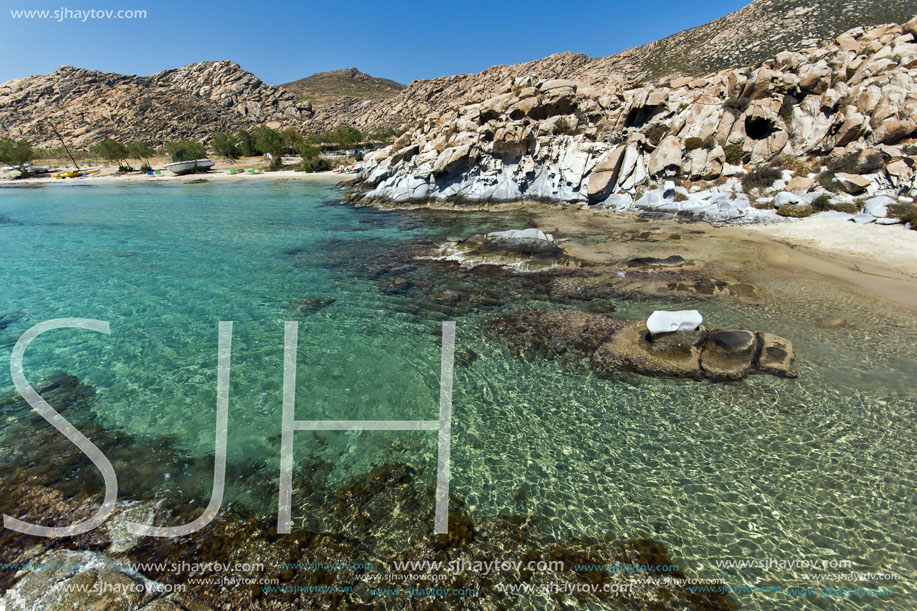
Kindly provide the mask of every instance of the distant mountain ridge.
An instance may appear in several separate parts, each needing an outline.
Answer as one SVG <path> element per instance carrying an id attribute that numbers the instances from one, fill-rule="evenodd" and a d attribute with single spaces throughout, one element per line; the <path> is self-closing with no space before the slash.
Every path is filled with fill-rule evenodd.
<path id="1" fill-rule="evenodd" d="M 225 61 L 203 62 L 146 76 L 123 75 L 63 66 L 50 74 L 16 79 L 0 84 L 0 123 L 16 138 L 25 138 L 36 147 L 57 147 L 59 143 L 49 126 L 50 121 L 76 148 L 87 148 L 108 137 L 126 141 L 142 141 L 153 144 L 186 138 L 208 140 L 215 131 L 233 131 L 262 124 L 305 128 L 305 122 L 313 116 L 312 106 L 288 91 L 268 85 L 233 62 Z"/>
<path id="2" fill-rule="evenodd" d="M 364 73 L 355 68 L 343 69 L 316 73 L 308 77 L 278 86 L 295 94 L 305 101 L 310 102 L 314 105 L 320 105 L 346 98 L 351 98 L 359 100 L 391 98 L 407 86 L 389 79 L 374 77 Z"/>

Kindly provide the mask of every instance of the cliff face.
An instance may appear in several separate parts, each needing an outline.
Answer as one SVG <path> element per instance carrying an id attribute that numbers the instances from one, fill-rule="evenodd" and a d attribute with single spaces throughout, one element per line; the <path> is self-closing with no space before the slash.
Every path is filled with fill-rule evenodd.
<path id="1" fill-rule="evenodd" d="M 317 109 L 314 123 L 323 127 L 344 123 L 364 127 L 412 125 L 432 113 L 487 99 L 505 89 L 510 81 L 534 73 L 537 79 L 567 78 L 591 87 L 630 86 L 675 76 L 701 76 L 725 69 L 757 64 L 781 51 L 829 44 L 840 33 L 855 27 L 904 22 L 917 12 L 917 0 L 756 0 L 741 9 L 712 22 L 608 57 L 592 58 L 582 54 L 562 53 L 528 63 L 496 66 L 477 74 L 466 74 L 412 82 L 401 94 L 389 100 L 346 104 Z"/>
<path id="2" fill-rule="evenodd" d="M 915 162 L 899 143 L 917 133 L 917 18 L 901 26 L 894 24 L 849 30 L 827 46 L 780 52 L 757 66 L 725 70 L 699 77 L 678 77 L 659 85 L 628 88 L 609 83 L 601 87 L 539 74 L 516 78 L 496 96 L 429 116 L 415 129 L 402 135 L 392 146 L 373 154 L 363 176 L 364 200 L 460 199 L 491 201 L 537 197 L 615 207 L 647 187 L 675 176 L 690 180 L 713 181 L 746 172 L 739 164 L 763 165 L 785 163 L 786 159 L 877 153 L 866 177 L 837 173 L 837 183 L 850 193 L 889 188 L 909 190 Z M 800 176 L 796 188 L 805 193 L 818 186 L 812 176 Z"/>
<path id="3" fill-rule="evenodd" d="M 0 85 L 0 124 L 5 125 L 16 138 L 27 138 L 33 146 L 44 147 L 60 146 L 48 124 L 48 120 L 77 148 L 88 147 L 107 137 L 155 144 L 183 138 L 208 139 L 218 130 L 229 131 L 265 123 L 275 126 L 292 126 L 303 128 L 304 122 L 312 116 L 311 106 L 285 90 L 267 85 L 231 61 L 199 63 L 145 77 L 120 75 L 64 66 L 50 74 L 12 80 Z"/>

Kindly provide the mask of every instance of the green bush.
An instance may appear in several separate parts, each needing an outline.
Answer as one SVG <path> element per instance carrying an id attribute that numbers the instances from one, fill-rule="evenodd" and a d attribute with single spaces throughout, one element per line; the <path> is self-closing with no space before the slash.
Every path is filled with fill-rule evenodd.
<path id="1" fill-rule="evenodd" d="M 103 159 L 108 161 L 117 163 L 119 172 L 123 172 L 128 171 L 128 167 L 125 162 L 129 154 L 127 147 L 123 144 L 111 138 L 106 138 L 98 143 L 93 149 L 94 153 Z"/>
<path id="2" fill-rule="evenodd" d="M 685 152 L 689 152 L 698 149 L 702 148 L 706 150 L 711 150 L 716 147 L 716 141 L 713 135 L 711 135 L 703 139 L 696 137 L 692 137 L 685 139 L 684 144 Z"/>
<path id="3" fill-rule="evenodd" d="M 283 155 L 285 147 L 284 139 L 281 133 L 265 125 L 261 125 L 255 132 L 255 148 L 262 154 L 271 154 L 273 158 L 278 158 Z"/>
<path id="4" fill-rule="evenodd" d="M 320 132 L 308 135 L 305 139 L 309 144 L 321 144 L 333 148 L 347 148 L 356 144 L 367 141 L 370 137 L 364 134 L 356 128 L 348 125 L 341 125 L 329 131 Z M 401 133 L 396 132 L 392 135 L 401 135 Z"/>
<path id="5" fill-rule="evenodd" d="M 839 185 L 834 180 L 835 174 L 830 171 L 822 171 L 817 177 L 817 181 L 825 190 L 837 193 L 840 189 Z"/>
<path id="6" fill-rule="evenodd" d="M 748 191 L 755 188 L 768 188 L 777 180 L 783 177 L 780 169 L 772 166 L 758 166 L 753 169 L 747 174 L 743 178 L 742 182 L 744 190 Z"/>
<path id="7" fill-rule="evenodd" d="M 703 145 L 703 140 L 698 137 L 689 137 L 684 140 L 684 149 L 686 153 L 701 148 Z"/>
<path id="8" fill-rule="evenodd" d="M 859 210 L 855 204 L 848 202 L 836 202 L 830 205 L 830 209 L 851 214 L 857 214 Z"/>
<path id="9" fill-rule="evenodd" d="M 740 164 L 743 160 L 745 155 L 742 145 L 730 145 L 725 148 L 725 159 L 727 163 L 734 165 Z"/>
<path id="10" fill-rule="evenodd" d="M 294 128 L 286 128 L 280 133 L 287 152 L 291 154 L 295 153 L 300 143 L 304 141 L 303 136 Z"/>
<path id="11" fill-rule="evenodd" d="M 142 161 L 141 170 L 150 166 L 149 160 L 155 153 L 154 149 L 145 142 L 131 142 L 126 145 L 129 157 L 133 159 Z"/>
<path id="12" fill-rule="evenodd" d="M 26 140 L 21 140 L 15 141 L 10 138 L 0 138 L 0 162 L 14 166 L 20 166 L 20 175 L 28 175 L 28 173 L 22 166 L 31 161 L 34 157 L 34 151 Z"/>
<path id="13" fill-rule="evenodd" d="M 778 116 L 783 120 L 787 126 L 791 125 L 793 121 L 793 108 L 798 105 L 799 101 L 791 95 L 787 94 L 783 98 L 781 105 L 778 112 Z"/>
<path id="14" fill-rule="evenodd" d="M 562 117 L 555 122 L 554 127 L 554 133 L 558 135 L 572 135 L 576 133 L 576 131 L 566 119 Z"/>
<path id="15" fill-rule="evenodd" d="M 908 204 L 898 203 L 888 205 L 888 210 L 889 216 L 902 219 L 906 223 L 911 223 L 911 230 L 917 230 L 917 205 L 910 203 Z"/>
<path id="16" fill-rule="evenodd" d="M 825 211 L 831 209 L 831 199 L 829 195 L 825 194 L 820 194 L 809 203 L 815 210 L 820 211 Z"/>
<path id="17" fill-rule="evenodd" d="M 214 153 L 231 160 L 238 158 L 239 154 L 239 150 L 236 137 L 230 133 L 222 132 L 215 132 L 211 143 Z"/>
<path id="18" fill-rule="evenodd" d="M 655 124 L 647 128 L 644 134 L 649 142 L 654 146 L 658 145 L 668 132 L 668 127 L 662 124 Z"/>
<path id="19" fill-rule="evenodd" d="M 863 157 L 861 152 L 856 152 L 840 157 L 829 159 L 826 164 L 829 170 L 835 173 L 840 172 L 856 174 L 867 174 L 877 172 L 885 167 L 885 161 L 881 154 L 877 153 L 871 153 Z"/>
<path id="20" fill-rule="evenodd" d="M 799 218 L 804 218 L 810 216 L 815 213 L 816 210 L 810 205 L 785 205 L 777 210 L 777 214 L 784 217 Z"/>
<path id="21" fill-rule="evenodd" d="M 324 157 L 319 156 L 311 159 L 303 161 L 302 170 L 305 172 L 316 172 L 327 171 L 332 169 L 331 163 Z"/>
<path id="22" fill-rule="evenodd" d="M 236 133 L 235 137 L 237 150 L 240 156 L 248 157 L 260 155 L 262 153 L 257 149 L 255 141 L 255 136 L 250 132 L 240 128 Z"/>
<path id="23" fill-rule="evenodd" d="M 747 98 L 739 97 L 731 97 L 726 99 L 723 105 L 723 108 L 735 116 L 738 116 L 745 112 L 749 106 L 751 101 Z"/>
<path id="24" fill-rule="evenodd" d="M 191 140 L 182 140 L 175 142 L 167 142 L 164 146 L 166 151 L 170 156 L 173 162 L 194 160 L 206 157 L 206 152 L 202 143 Z"/>

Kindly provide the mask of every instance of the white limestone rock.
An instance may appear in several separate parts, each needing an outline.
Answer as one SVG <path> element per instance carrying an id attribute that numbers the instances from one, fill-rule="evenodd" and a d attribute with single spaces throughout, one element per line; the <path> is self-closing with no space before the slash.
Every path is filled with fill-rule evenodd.
<path id="1" fill-rule="evenodd" d="M 647 329 L 651 335 L 674 332 L 684 330 L 688 331 L 697 329 L 703 323 L 703 316 L 696 310 L 670 311 L 657 310 L 653 312 L 647 320 Z"/>

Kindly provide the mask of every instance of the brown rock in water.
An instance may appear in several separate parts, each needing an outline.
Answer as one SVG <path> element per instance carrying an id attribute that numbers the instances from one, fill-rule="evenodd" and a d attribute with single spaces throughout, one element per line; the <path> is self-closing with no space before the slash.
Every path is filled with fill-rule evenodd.
<path id="1" fill-rule="evenodd" d="M 785 377 L 795 378 L 799 375 L 792 367 L 795 355 L 792 343 L 784 338 L 765 332 L 758 332 L 761 349 L 758 365 L 760 371 L 774 375 Z"/>
<path id="2" fill-rule="evenodd" d="M 521 355 L 535 351 L 550 357 L 572 352 L 590 354 L 623 326 L 622 322 L 613 320 L 602 315 L 570 310 L 520 310 L 500 317 L 491 323 L 491 329 L 505 338 L 511 347 Z"/>
<path id="3" fill-rule="evenodd" d="M 593 355 L 591 364 L 594 370 L 601 374 L 608 375 L 618 371 L 630 371 L 651 375 L 694 378 L 701 377 L 700 357 L 701 351 L 707 331 L 703 327 L 696 331 L 681 331 L 660 335 L 649 340 L 645 320 L 630 321 L 607 342 L 601 345 Z"/>
<path id="4" fill-rule="evenodd" d="M 842 327 L 846 325 L 845 319 L 838 317 L 831 317 L 827 318 L 818 319 L 815 323 L 816 325 L 823 328 L 837 328 Z"/>
<path id="5" fill-rule="evenodd" d="M 753 370 L 758 342 L 758 338 L 754 332 L 746 330 L 714 330 L 709 332 L 703 347 L 700 358 L 705 377 L 717 380 L 735 380 L 743 378 Z"/>

